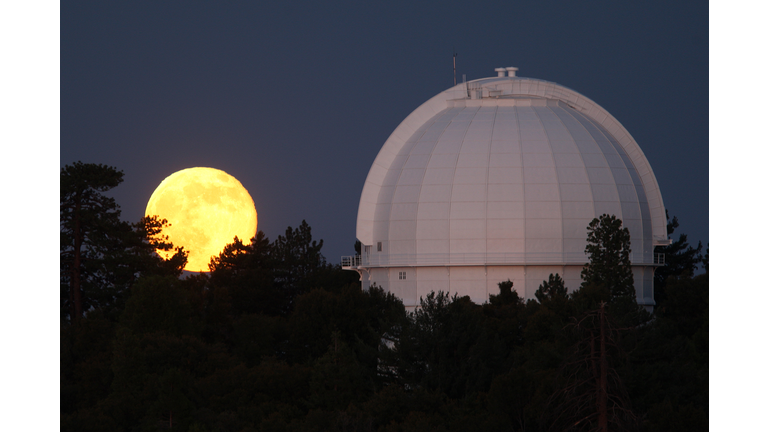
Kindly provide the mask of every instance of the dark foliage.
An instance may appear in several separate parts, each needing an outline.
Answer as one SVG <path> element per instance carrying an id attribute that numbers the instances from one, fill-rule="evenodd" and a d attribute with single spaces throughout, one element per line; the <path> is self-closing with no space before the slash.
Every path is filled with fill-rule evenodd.
<path id="1" fill-rule="evenodd" d="M 559 275 L 552 275 L 540 285 L 535 301 L 521 299 L 511 281 L 499 282 L 499 291 L 484 305 L 476 305 L 467 298 L 436 291 L 423 298 L 420 307 L 408 314 L 398 298 L 375 286 L 363 292 L 356 274 L 326 263 L 306 222 L 270 243 L 260 232 L 248 245 L 237 239 L 210 263 L 210 273 L 178 278 L 178 262 L 147 261 L 142 256 L 162 241 L 162 221 L 150 220 L 141 236 L 109 243 L 95 243 L 85 258 L 102 261 L 100 272 L 83 271 L 83 293 L 90 312 L 61 327 L 61 430 L 68 430 L 303 431 L 597 430 L 607 423 L 609 430 L 702 430 L 708 423 L 708 275 L 675 274 L 666 278 L 666 299 L 652 320 L 625 318 L 631 314 L 619 307 L 623 289 L 609 288 L 623 279 L 599 274 L 597 261 L 587 283 L 569 296 Z M 93 293 L 122 286 L 123 301 L 103 302 Z M 597 244 L 614 244 L 611 232 L 605 235 L 595 226 Z M 68 282 L 73 268 L 62 259 L 62 280 Z M 124 233 L 142 231 L 123 225 Z M 621 258 L 624 241 L 616 249 Z"/>
<path id="2" fill-rule="evenodd" d="M 118 324 L 94 314 L 62 330 L 62 430 L 100 429 L 139 430 L 171 427 L 184 430 L 473 430 L 589 430 L 598 424 L 597 403 L 602 369 L 593 365 L 599 356 L 600 327 L 598 311 L 587 311 L 576 324 L 567 325 L 579 307 L 571 296 L 523 302 L 514 290 L 501 290 L 492 303 L 476 306 L 466 297 L 449 296 L 441 292 L 429 294 L 414 313 L 407 315 L 399 300 L 375 286 L 366 293 L 352 284 L 337 290 L 315 289 L 296 298 L 296 306 L 287 316 L 243 312 L 230 301 L 216 300 L 209 278 L 142 277 L 132 290 Z M 608 324 L 604 351 L 609 426 L 614 430 L 669 430 L 682 424 L 679 415 L 692 425 L 707 425 L 707 314 L 706 275 L 669 282 L 672 295 L 666 309 L 647 325 L 629 330 L 618 327 L 608 308 L 600 311 Z"/>
<path id="3" fill-rule="evenodd" d="M 622 351 L 620 343 L 621 330 L 617 328 L 603 302 L 598 309 L 586 313 L 569 326 L 575 341 L 566 360 L 562 365 L 558 375 L 556 391 L 551 395 L 547 405 L 547 415 L 542 422 L 549 430 L 564 431 L 632 431 L 638 429 L 639 423 L 637 416 L 633 413 L 629 396 L 622 379 L 616 367 L 617 362 L 626 361 L 626 355 Z"/>
<path id="4" fill-rule="evenodd" d="M 665 265 L 657 269 L 654 275 L 654 292 L 657 305 L 663 305 L 667 298 L 667 280 L 671 277 L 679 277 L 685 275 L 692 277 L 701 264 L 706 268 L 705 257 L 701 254 L 703 246 L 700 241 L 695 248 L 689 245 L 686 233 L 681 233 L 677 240 L 673 241 L 669 246 L 661 247 L 657 247 L 656 253 L 664 253 L 665 259 Z M 676 216 L 669 220 L 668 211 L 667 212 L 667 233 L 670 237 L 680 225 Z"/>
<path id="5" fill-rule="evenodd" d="M 543 304 L 547 302 L 551 302 L 566 299 L 568 295 L 563 279 L 557 274 L 550 274 L 548 281 L 543 281 L 539 288 L 535 293 L 535 296 L 539 302 Z"/>
<path id="6" fill-rule="evenodd" d="M 104 255 L 119 248 L 120 231 L 125 230 L 125 224 L 120 221 L 120 209 L 113 199 L 102 194 L 123 182 L 123 173 L 113 167 L 77 162 L 61 169 L 60 178 L 60 275 L 62 290 L 62 316 L 68 319 L 78 320 L 88 308 L 103 306 L 119 293 L 107 286 L 100 271 Z"/>
<path id="7" fill-rule="evenodd" d="M 634 283 L 629 256 L 631 252 L 629 230 L 622 227 L 622 221 L 611 215 L 604 214 L 598 218 L 593 219 L 587 228 L 587 244 L 585 252 L 589 258 L 589 264 L 585 266 L 581 276 L 583 281 L 582 286 L 593 285 L 606 287 L 610 293 L 610 299 L 614 300 L 622 297 L 631 298 L 635 297 Z"/>
<path id="8" fill-rule="evenodd" d="M 124 173 L 108 166 L 77 162 L 60 169 L 60 257 L 61 319 L 64 324 L 80 319 L 88 310 L 99 310 L 113 319 L 123 306 L 129 289 L 141 275 L 170 275 L 178 277 L 186 262 L 186 253 L 180 248 L 175 248 L 161 232 L 168 222 L 154 217 L 145 217 L 134 225 L 120 220 L 120 209 L 115 200 L 102 194 L 121 184 Z M 155 253 L 156 249 L 177 251 L 170 260 L 163 260 Z"/>

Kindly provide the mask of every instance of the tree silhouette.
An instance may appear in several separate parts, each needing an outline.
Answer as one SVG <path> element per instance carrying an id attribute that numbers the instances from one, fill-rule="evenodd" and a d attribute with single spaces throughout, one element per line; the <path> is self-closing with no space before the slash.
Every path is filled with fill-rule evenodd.
<path id="1" fill-rule="evenodd" d="M 210 283 L 217 289 L 226 291 L 232 300 L 233 312 L 237 314 L 246 313 L 264 313 L 270 315 L 279 315 L 287 309 L 287 297 L 284 292 L 276 287 L 274 281 L 274 258 L 272 252 L 272 247 L 262 231 L 258 231 L 249 244 L 245 244 L 235 236 L 234 242 L 226 246 L 219 255 L 212 257 L 209 265 L 210 271 Z"/>
<path id="2" fill-rule="evenodd" d="M 622 221 L 612 215 L 603 214 L 598 218 L 593 219 L 587 228 L 587 245 L 585 249 L 590 261 L 583 269 L 581 275 L 583 281 L 582 287 L 592 284 L 605 286 L 610 292 L 612 300 L 623 297 L 628 298 L 635 298 L 634 282 L 629 257 L 631 251 L 629 230 L 622 227 Z"/>
<path id="3" fill-rule="evenodd" d="M 513 287 L 514 283 L 508 279 L 507 281 L 503 281 L 498 283 L 499 290 L 499 294 L 489 294 L 489 303 L 496 306 L 502 306 L 519 302 L 521 300 L 519 296 L 516 291 L 513 291 Z"/>
<path id="4" fill-rule="evenodd" d="M 549 423 L 549 430 L 566 431 L 631 431 L 636 429 L 637 419 L 630 407 L 629 396 L 614 364 L 623 355 L 619 342 L 619 331 L 613 323 L 603 301 L 598 309 L 589 311 L 570 325 L 577 340 L 571 349 L 571 353 L 561 369 L 559 378 L 560 386 L 548 402 L 544 423 Z"/>
<path id="5" fill-rule="evenodd" d="M 62 297 L 62 309 L 68 308 L 69 320 L 78 320 L 83 314 L 84 309 L 98 305 L 93 296 L 83 297 L 83 290 L 94 291 L 100 288 L 99 273 L 100 262 L 105 254 L 119 242 L 119 232 L 121 228 L 120 211 L 114 199 L 102 194 L 123 182 L 123 172 L 113 167 L 99 164 L 85 164 L 79 161 L 60 170 L 60 279 L 63 287 L 67 286 L 67 295 Z"/>
<path id="6" fill-rule="evenodd" d="M 699 265 L 704 263 L 704 258 L 701 253 L 703 247 L 700 241 L 695 248 L 689 245 L 687 235 L 682 232 L 676 241 L 667 246 L 657 248 L 657 252 L 665 254 L 665 265 L 657 268 L 654 274 L 654 291 L 656 303 L 660 305 L 664 303 L 666 299 L 666 286 L 668 278 L 673 277 L 679 277 L 684 275 L 691 276 L 697 270 Z M 667 234 L 671 236 L 679 226 L 678 218 L 675 216 L 670 221 L 667 210 Z"/>
<path id="7" fill-rule="evenodd" d="M 154 250 L 174 250 L 162 232 L 167 223 L 153 216 L 132 224 L 118 221 L 118 205 L 108 199 L 84 212 L 74 213 L 76 192 L 62 194 L 62 315 L 69 316 L 74 269 L 76 221 L 90 231 L 80 235 L 80 286 L 83 318 L 61 327 L 61 431 L 174 429 L 196 431 L 231 430 L 540 430 L 700 430 L 708 425 L 708 274 L 671 276 L 667 282 L 667 300 L 651 321 L 641 321 L 633 291 L 627 290 L 629 239 L 619 220 L 605 215 L 590 226 L 590 262 L 581 288 L 569 295 L 557 273 L 542 282 L 534 300 L 521 299 L 510 280 L 499 283 L 499 291 L 483 305 L 439 290 L 424 297 L 414 313 L 407 314 L 401 300 L 376 285 L 363 292 L 356 274 L 326 263 L 306 221 L 271 243 L 260 231 L 248 246 L 237 239 L 211 261 L 211 272 L 179 279 L 184 256 L 178 249 L 174 259 L 163 261 Z M 109 174 L 114 168 L 79 164 L 67 168 L 64 191 L 81 171 Z M 91 190 L 91 204 L 102 199 L 110 184 Z"/>
<path id="8" fill-rule="evenodd" d="M 567 290 L 561 277 L 557 274 L 550 274 L 548 280 L 543 282 L 535 293 L 535 296 L 539 302 L 543 304 L 546 300 L 552 300 L 557 298 L 564 299 L 567 297 Z"/>
<path id="9" fill-rule="evenodd" d="M 316 282 L 326 265 L 326 260 L 320 252 L 323 245 L 323 240 L 316 241 L 312 240 L 311 227 L 303 219 L 301 225 L 295 229 L 289 226 L 286 230 L 284 235 L 279 235 L 272 245 L 272 255 L 274 259 L 275 271 L 275 284 L 289 295 L 289 307 L 292 307 L 294 297 L 308 291 Z"/>
<path id="10" fill-rule="evenodd" d="M 132 224 L 120 220 L 120 209 L 113 198 L 103 195 L 123 181 L 123 172 L 109 166 L 77 162 L 61 169 L 60 182 L 60 271 L 62 320 L 78 321 L 86 310 L 103 308 L 118 309 L 125 300 L 125 292 L 140 276 L 153 274 L 179 276 L 186 262 L 186 254 L 182 248 L 175 248 L 162 233 L 168 222 L 155 216 L 142 218 L 139 222 Z M 175 250 L 173 257 L 166 261 L 156 254 L 157 249 L 169 251 Z"/>

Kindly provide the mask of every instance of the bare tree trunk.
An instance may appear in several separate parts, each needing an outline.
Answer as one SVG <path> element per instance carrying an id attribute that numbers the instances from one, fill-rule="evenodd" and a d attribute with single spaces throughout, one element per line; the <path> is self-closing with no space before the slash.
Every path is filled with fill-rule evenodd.
<path id="1" fill-rule="evenodd" d="M 72 269 L 72 277 L 70 281 L 70 322 L 74 322 L 82 317 L 81 274 L 80 275 L 82 237 L 80 225 L 80 212 L 81 208 L 79 195 L 75 199 L 74 219 L 75 220 L 73 236 L 74 240 L 74 245 Z"/>
<path id="2" fill-rule="evenodd" d="M 600 320 L 600 373 L 598 395 L 598 429 L 603 432 L 608 432 L 607 390 L 608 370 L 605 335 L 605 313 L 604 309 L 605 303 L 601 303 L 599 312 Z"/>

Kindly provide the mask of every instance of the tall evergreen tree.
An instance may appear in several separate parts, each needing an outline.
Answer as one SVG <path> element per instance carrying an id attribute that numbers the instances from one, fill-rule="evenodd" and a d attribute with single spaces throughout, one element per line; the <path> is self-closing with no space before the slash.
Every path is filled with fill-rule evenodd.
<path id="1" fill-rule="evenodd" d="M 226 290 L 233 301 L 233 310 L 236 314 L 245 313 L 264 313 L 270 315 L 277 315 L 283 313 L 287 306 L 287 295 L 275 286 L 274 279 L 274 259 L 272 255 L 272 246 L 261 230 L 251 240 L 250 244 L 244 244 L 240 239 L 235 238 L 233 243 L 227 245 L 219 255 L 211 258 L 209 266 L 210 270 L 210 283 L 217 289 Z"/>
<path id="2" fill-rule="evenodd" d="M 593 219 L 587 228 L 587 244 L 585 251 L 589 258 L 589 262 L 582 271 L 581 276 L 583 281 L 582 288 L 588 285 L 603 286 L 609 290 L 612 300 L 620 298 L 630 298 L 635 299 L 634 281 L 629 257 L 630 251 L 630 236 L 628 228 L 622 228 L 622 221 L 613 215 L 602 214 L 599 218 Z"/>
<path id="3" fill-rule="evenodd" d="M 665 265 L 657 268 L 654 274 L 654 283 L 655 299 L 659 305 L 666 300 L 666 284 L 669 277 L 693 276 L 700 264 L 704 264 L 704 258 L 702 255 L 702 244 L 700 241 L 695 248 L 689 245 L 686 233 L 681 233 L 678 238 L 669 245 L 664 247 L 658 247 L 656 252 L 665 254 Z M 670 221 L 667 210 L 667 233 L 670 237 L 680 225 L 675 215 Z"/>
<path id="4" fill-rule="evenodd" d="M 567 297 L 567 290 L 561 277 L 557 274 L 550 274 L 548 280 L 543 282 L 535 293 L 535 296 L 539 302 L 543 304 L 545 301 L 557 298 L 564 299 Z"/>
<path id="5" fill-rule="evenodd" d="M 516 291 L 513 290 L 514 283 L 508 279 L 507 281 L 503 281 L 498 283 L 500 293 L 496 295 L 492 294 L 489 295 L 489 304 L 496 306 L 502 306 L 517 303 L 521 301 Z"/>
<path id="6" fill-rule="evenodd" d="M 562 366 L 557 380 L 559 384 L 557 389 L 550 397 L 543 422 L 548 425 L 550 430 L 567 431 L 632 431 L 637 429 L 638 419 L 631 409 L 631 403 L 626 389 L 614 363 L 625 356 L 619 342 L 620 334 L 602 302 L 598 309 L 589 312 L 573 323 L 572 328 L 577 343 L 569 350 L 570 354 Z"/>
<path id="7" fill-rule="evenodd" d="M 123 172 L 113 167 L 99 164 L 86 164 L 78 161 L 61 169 L 60 180 L 60 278 L 63 290 L 62 301 L 63 314 L 67 314 L 71 320 L 78 320 L 89 307 L 98 305 L 98 301 L 92 296 L 83 296 L 84 291 L 95 291 L 100 288 L 99 273 L 100 262 L 104 255 L 119 242 L 119 233 L 121 229 L 120 210 L 114 199 L 103 194 L 123 182 Z"/>
<path id="8" fill-rule="evenodd" d="M 306 292 L 316 284 L 323 271 L 327 266 L 325 258 L 320 252 L 323 245 L 323 240 L 316 241 L 312 239 L 311 228 L 304 219 L 296 230 L 289 226 L 286 230 L 285 235 L 279 235 L 272 245 L 272 252 L 275 268 L 275 283 L 288 294 L 291 308 L 293 298 L 302 293 Z"/>
<path id="9" fill-rule="evenodd" d="M 124 302 L 126 290 L 142 275 L 150 274 L 179 276 L 186 262 L 186 253 L 180 248 L 175 248 L 176 254 L 167 261 L 156 255 L 156 250 L 175 250 L 162 231 L 168 225 L 166 220 L 154 216 L 142 218 L 139 222 L 132 224 L 120 220 L 120 208 L 113 198 L 103 195 L 123 181 L 123 173 L 114 167 L 77 162 L 61 169 L 60 182 L 60 270 L 62 319 L 77 320 L 89 309 L 118 308 Z"/>

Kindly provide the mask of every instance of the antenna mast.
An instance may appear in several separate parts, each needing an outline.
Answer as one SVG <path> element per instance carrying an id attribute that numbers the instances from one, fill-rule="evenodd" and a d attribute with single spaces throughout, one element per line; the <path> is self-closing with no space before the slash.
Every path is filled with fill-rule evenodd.
<path id="1" fill-rule="evenodd" d="M 457 54 L 454 46 L 453 53 L 453 83 L 455 87 L 457 83 L 456 80 L 456 58 Z"/>

